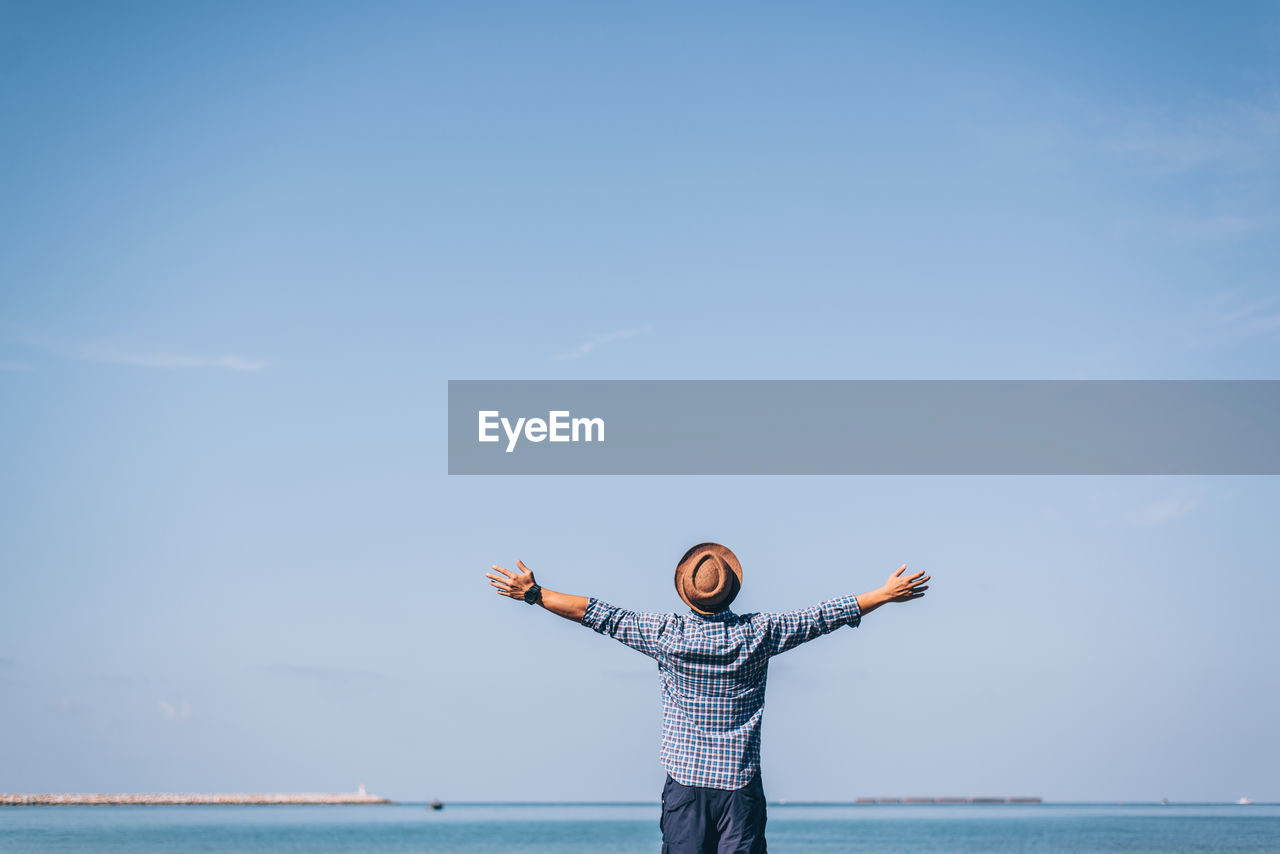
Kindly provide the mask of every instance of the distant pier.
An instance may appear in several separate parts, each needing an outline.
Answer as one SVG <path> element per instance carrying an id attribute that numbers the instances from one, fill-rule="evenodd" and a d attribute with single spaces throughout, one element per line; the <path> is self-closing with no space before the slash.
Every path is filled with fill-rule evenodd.
<path id="1" fill-rule="evenodd" d="M 219 794 L 169 793 L 113 794 L 8 794 L 0 793 L 0 806 L 47 805 L 287 805 L 392 804 L 391 800 L 361 791 L 353 793 L 241 793 Z"/>
<path id="2" fill-rule="evenodd" d="M 854 803 L 861 805 L 875 804 L 880 805 L 953 804 L 1043 804 L 1042 798 L 1038 797 L 858 797 Z"/>

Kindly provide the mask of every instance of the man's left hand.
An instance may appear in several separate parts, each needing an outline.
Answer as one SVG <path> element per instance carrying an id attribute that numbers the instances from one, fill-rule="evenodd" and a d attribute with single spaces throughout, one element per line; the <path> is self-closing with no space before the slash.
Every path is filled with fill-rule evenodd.
<path id="1" fill-rule="evenodd" d="M 486 577 L 490 579 L 490 583 L 500 594 L 523 602 L 525 592 L 531 588 L 535 582 L 533 573 L 518 559 L 517 564 L 518 572 L 513 572 L 495 564 L 491 568 L 501 575 L 486 572 Z"/>

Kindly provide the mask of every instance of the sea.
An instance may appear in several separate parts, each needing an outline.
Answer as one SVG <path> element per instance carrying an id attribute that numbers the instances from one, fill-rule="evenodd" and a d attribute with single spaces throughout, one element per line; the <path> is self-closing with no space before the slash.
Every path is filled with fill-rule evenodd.
<path id="1" fill-rule="evenodd" d="M 295 806 L 42 806 L 0 807 L 0 852 L 31 854 L 196 854 L 390 854 L 402 852 L 453 854 L 520 854 L 524 852 L 590 852 L 594 854 L 655 854 L 661 849 L 657 804 L 450 804 L 435 812 L 422 803 L 393 805 Z M 1048 854 L 1171 854 L 1178 852 L 1280 853 L 1280 804 L 1071 804 L 861 805 L 769 804 L 767 844 L 774 854 L 817 854 L 821 852 L 877 852 L 883 854 L 958 854 L 962 852 L 1040 852 Z"/>

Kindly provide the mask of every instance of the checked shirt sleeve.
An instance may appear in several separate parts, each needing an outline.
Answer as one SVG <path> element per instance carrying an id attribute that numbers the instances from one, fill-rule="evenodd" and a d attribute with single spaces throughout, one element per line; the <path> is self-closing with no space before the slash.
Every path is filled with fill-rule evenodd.
<path id="1" fill-rule="evenodd" d="M 791 612 L 759 615 L 766 621 L 766 641 L 773 655 L 782 653 L 800 644 L 831 632 L 845 625 L 856 627 L 860 622 L 861 612 L 855 596 L 847 596 L 827 601 L 811 607 Z"/>
<path id="2" fill-rule="evenodd" d="M 587 609 L 581 621 L 583 625 L 601 634 L 607 635 L 653 658 L 658 658 L 658 640 L 669 619 L 668 614 L 629 611 L 590 597 Z"/>

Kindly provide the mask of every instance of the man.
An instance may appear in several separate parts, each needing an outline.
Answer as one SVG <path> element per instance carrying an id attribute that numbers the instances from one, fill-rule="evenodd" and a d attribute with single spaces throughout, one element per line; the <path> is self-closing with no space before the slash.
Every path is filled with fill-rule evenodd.
<path id="1" fill-rule="evenodd" d="M 742 585 L 742 568 L 734 553 L 719 543 L 702 543 L 691 548 L 679 561 L 675 575 L 676 590 L 690 610 L 685 614 L 636 613 L 590 598 L 560 593 L 538 586 L 531 571 L 519 560 L 516 573 L 496 565 L 486 576 L 499 594 L 533 604 L 614 638 L 656 659 L 660 674 L 664 709 L 661 758 L 668 774 L 662 797 L 663 854 L 699 854 L 703 852 L 764 854 L 766 811 L 759 766 L 760 731 L 769 658 L 845 625 L 858 626 L 863 615 L 888 602 L 905 602 L 924 596 L 929 578 L 923 572 L 904 578 L 905 565 L 896 570 L 882 587 L 863 595 L 840 597 L 791 613 L 736 614 L 728 609 Z"/>

